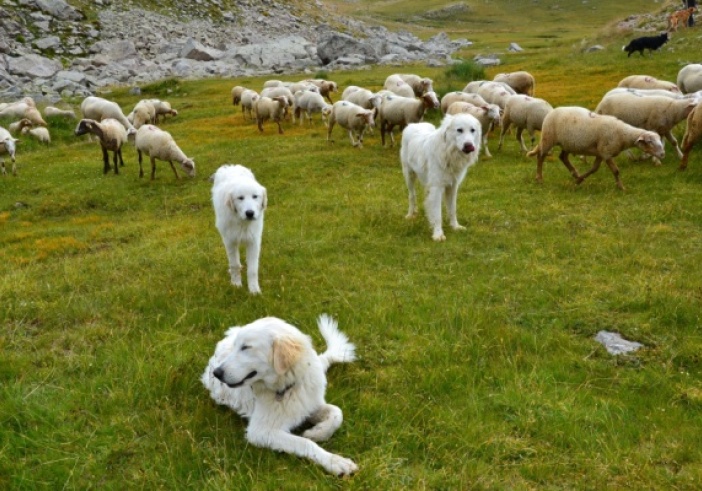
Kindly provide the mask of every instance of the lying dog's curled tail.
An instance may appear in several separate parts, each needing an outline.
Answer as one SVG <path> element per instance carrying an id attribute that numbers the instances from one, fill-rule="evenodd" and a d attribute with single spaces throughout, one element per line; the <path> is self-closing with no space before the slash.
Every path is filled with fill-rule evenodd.
<path id="1" fill-rule="evenodd" d="M 327 348 L 325 352 L 319 355 L 321 361 L 325 372 L 332 363 L 338 363 L 351 362 L 356 359 L 355 349 L 355 345 L 349 341 L 347 336 L 339 330 L 337 321 L 327 314 L 322 314 L 318 319 L 318 326 L 321 333 L 327 344 Z"/>

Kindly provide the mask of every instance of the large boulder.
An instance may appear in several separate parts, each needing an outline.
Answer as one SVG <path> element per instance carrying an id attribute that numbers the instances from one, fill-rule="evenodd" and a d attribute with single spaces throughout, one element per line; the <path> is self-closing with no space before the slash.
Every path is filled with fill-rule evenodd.
<path id="1" fill-rule="evenodd" d="M 8 73 L 15 75 L 46 78 L 51 77 L 63 68 L 61 62 L 33 54 L 30 54 L 18 57 L 8 57 Z"/>
<path id="2" fill-rule="evenodd" d="M 106 57 L 112 61 L 118 61 L 128 59 L 137 56 L 137 51 L 133 42 L 128 40 L 120 40 L 116 41 L 100 41 L 93 44 L 90 48 L 90 53 L 98 53 Z"/>
<path id="3" fill-rule="evenodd" d="M 213 61 L 222 57 L 222 53 L 216 49 L 208 48 L 191 38 L 188 38 L 180 51 L 180 57 L 197 61 Z"/>
<path id="4" fill-rule="evenodd" d="M 44 12 L 60 20 L 81 20 L 85 17 L 81 12 L 71 6 L 63 0 L 34 0 L 38 8 Z"/>
<path id="5" fill-rule="evenodd" d="M 328 31 L 320 34 L 317 44 L 317 55 L 324 66 L 341 57 L 353 55 L 362 55 L 370 62 L 376 62 L 383 53 L 379 53 L 377 48 L 370 43 L 358 40 L 349 35 L 340 32 L 332 31 Z"/>

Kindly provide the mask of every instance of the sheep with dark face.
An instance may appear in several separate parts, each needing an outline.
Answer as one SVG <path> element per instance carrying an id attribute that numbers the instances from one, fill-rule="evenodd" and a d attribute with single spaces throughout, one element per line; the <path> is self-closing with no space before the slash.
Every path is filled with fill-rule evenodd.
<path id="1" fill-rule="evenodd" d="M 118 175 L 118 161 L 120 166 L 124 166 L 121 149 L 128 139 L 128 134 L 134 133 L 133 129 L 128 132 L 120 121 L 112 118 L 106 118 L 99 122 L 91 119 L 82 119 L 78 124 L 74 132 L 76 136 L 88 134 L 93 134 L 97 136 L 99 140 L 102 150 L 104 167 L 102 173 L 107 174 L 110 169 L 108 151 L 113 152 L 114 173 Z"/>

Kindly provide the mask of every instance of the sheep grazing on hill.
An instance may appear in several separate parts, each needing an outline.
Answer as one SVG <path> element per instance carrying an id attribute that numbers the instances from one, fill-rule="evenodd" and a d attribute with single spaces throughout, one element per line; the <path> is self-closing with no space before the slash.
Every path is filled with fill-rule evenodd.
<path id="1" fill-rule="evenodd" d="M 8 128 L 11 134 L 17 134 L 21 133 L 24 128 L 28 127 L 32 128 L 32 123 L 28 118 L 23 118 L 20 120 L 9 124 Z"/>
<path id="2" fill-rule="evenodd" d="M 537 156 L 537 171 L 536 178 L 539 183 L 543 181 L 542 172 L 544 160 L 554 146 L 561 146 L 560 159 L 579 184 L 586 178 L 598 170 L 602 161 L 606 162 L 613 174 L 618 187 L 623 190 L 624 188 L 619 176 L 619 171 L 613 159 L 624 150 L 636 146 L 645 152 L 660 158 L 664 158 L 664 148 L 660 137 L 657 133 L 632 126 L 612 116 L 600 115 L 582 107 L 565 106 L 556 108 L 547 115 L 544 120 L 539 144 L 526 155 L 530 157 Z M 588 156 L 595 156 L 593 167 L 581 176 L 567 158 L 570 153 Z"/>
<path id="3" fill-rule="evenodd" d="M 384 89 L 390 91 L 394 94 L 402 97 L 411 98 L 415 98 L 415 93 L 412 87 L 407 83 L 398 75 L 390 75 L 386 80 L 384 85 Z"/>
<path id="4" fill-rule="evenodd" d="M 253 112 L 253 106 L 256 101 L 261 97 L 255 90 L 247 89 L 242 92 L 240 101 L 242 109 L 242 116 L 244 120 L 247 120 L 247 115 L 249 120 L 254 119 Z"/>
<path id="5" fill-rule="evenodd" d="M 529 72 L 523 71 L 516 71 L 514 72 L 497 74 L 493 80 L 499 82 L 505 83 L 515 90 L 516 94 L 522 94 L 532 96 L 534 95 L 535 87 L 535 78 Z"/>
<path id="6" fill-rule="evenodd" d="M 66 110 L 54 107 L 55 106 L 48 106 L 44 108 L 44 115 L 47 117 L 61 117 L 71 119 L 75 119 L 76 117 L 75 112 L 71 109 Z"/>
<path id="7" fill-rule="evenodd" d="M 440 103 L 441 111 L 445 115 L 450 105 L 456 102 L 467 102 L 476 106 L 484 106 L 488 104 L 483 97 L 475 93 L 468 93 L 460 91 L 453 91 L 445 94 L 442 98 Z"/>
<path id="8" fill-rule="evenodd" d="M 47 125 L 37 108 L 34 100 L 30 97 L 26 97 L 18 101 L 8 104 L 0 110 L 0 117 L 9 117 L 15 119 L 21 119 L 25 118 L 31 121 L 32 125 L 39 126 L 45 126 Z"/>
<path id="9" fill-rule="evenodd" d="M 82 119 L 78 124 L 74 132 L 77 137 L 86 134 L 95 134 L 98 138 L 102 149 L 103 157 L 103 173 L 106 174 L 110 171 L 110 165 L 108 151 L 113 151 L 114 173 L 118 175 L 118 161 L 120 166 L 124 166 L 121 149 L 128 139 L 128 132 L 124 127 L 122 123 L 112 118 L 107 118 L 99 122 L 91 119 Z M 132 128 L 131 133 L 135 132 Z"/>
<path id="10" fill-rule="evenodd" d="M 135 106 L 133 110 L 127 118 L 133 125 L 135 129 L 138 129 L 145 124 L 154 124 L 156 117 L 156 110 L 154 104 L 148 100 L 140 100 Z"/>
<path id="11" fill-rule="evenodd" d="M 682 93 L 687 94 L 702 90 L 702 64 L 688 64 L 678 71 L 677 81 L 677 85 Z"/>
<path id="12" fill-rule="evenodd" d="M 178 115 L 178 111 L 172 108 L 170 102 L 157 99 L 147 99 L 146 101 L 150 103 L 154 106 L 155 111 L 155 115 L 154 120 L 155 124 L 159 124 L 159 117 L 162 117 L 165 122 L 165 120 L 167 115 L 176 116 Z"/>
<path id="13" fill-rule="evenodd" d="M 13 137 L 7 129 L 0 127 L 0 155 L 6 154 L 10 156 L 12 163 L 12 174 L 16 176 L 16 160 L 15 162 L 16 144 L 17 140 Z M 6 175 L 5 161 L 4 158 L 0 157 L 0 164 L 2 171 L 2 175 Z"/>
<path id="14" fill-rule="evenodd" d="M 28 127 L 26 126 L 22 128 L 21 133 L 23 135 L 28 135 L 42 143 L 50 144 L 51 140 L 50 134 L 47 128 L 42 126 L 34 127 Z"/>
<path id="15" fill-rule="evenodd" d="M 195 177 L 195 162 L 186 156 L 184 152 L 180 149 L 169 132 L 164 131 L 153 125 L 147 124 L 139 128 L 136 133 L 135 140 L 135 146 L 137 150 L 140 172 L 139 177 L 143 178 L 142 155 L 144 153 L 150 157 L 151 165 L 151 180 L 155 180 L 156 164 L 156 159 L 169 162 L 176 178 L 179 179 L 178 173 L 173 163 L 174 161 L 179 163 L 184 171 L 191 177 Z"/>
<path id="16" fill-rule="evenodd" d="M 503 115 L 499 145 L 498 150 L 502 148 L 503 140 L 511 125 L 517 127 L 516 138 L 520 145 L 520 149 L 525 154 L 528 150 L 522 136 L 524 130 L 526 129 L 531 138 L 531 146 L 533 147 L 535 140 L 535 131 L 541 131 L 544 120 L 547 114 L 553 110 L 553 107 L 545 100 L 524 95 L 516 95 L 509 98 L 506 104 Z"/>
<path id="17" fill-rule="evenodd" d="M 686 118 L 697 104 L 697 99 L 673 99 L 668 97 L 652 96 L 643 97 L 628 93 L 611 95 L 603 98 L 594 111 L 599 114 L 611 115 L 633 126 L 644 129 L 654 131 L 662 137 L 665 137 L 674 148 L 679 158 L 684 157 L 672 132 L 672 129 L 680 122 Z M 654 158 L 655 165 L 660 165 L 660 161 Z"/>
<path id="18" fill-rule="evenodd" d="M 241 96 L 244 91 L 247 90 L 245 87 L 239 86 L 234 86 L 231 90 L 232 104 L 235 106 L 239 105 L 241 101 Z"/>
<path id="19" fill-rule="evenodd" d="M 288 106 L 288 101 L 286 97 L 280 96 L 272 98 L 262 96 L 255 101 L 253 105 L 253 111 L 256 118 L 259 131 L 263 133 L 263 123 L 269 119 L 273 121 L 277 124 L 279 134 L 283 134 L 283 130 L 281 124 Z"/>
<path id="20" fill-rule="evenodd" d="M 457 101 L 451 104 L 447 110 L 446 114 L 452 115 L 461 114 L 469 114 L 475 117 L 481 125 L 482 139 L 481 144 L 485 157 L 491 158 L 492 156 L 488 148 L 488 134 L 491 128 L 500 124 L 500 107 L 494 104 L 487 104 L 483 106 L 476 106 L 468 102 Z"/>
<path id="21" fill-rule="evenodd" d="M 298 118 L 301 126 L 303 123 L 302 113 L 306 114 L 309 124 L 312 125 L 312 114 L 318 112 L 322 114 L 322 119 L 326 125 L 325 118 L 326 118 L 324 109 L 329 107 L 322 95 L 320 93 L 305 90 L 303 91 L 297 91 L 295 95 L 294 116 Z"/>
<path id="22" fill-rule="evenodd" d="M 626 77 L 619 82 L 618 87 L 621 87 L 637 89 L 661 89 L 676 93 L 680 93 L 680 90 L 675 83 L 658 79 L 647 75 L 632 75 L 627 77 Z"/>
<path id="23" fill-rule="evenodd" d="M 131 129 L 135 129 L 132 124 L 126 117 L 117 103 L 95 96 L 89 96 L 84 99 L 81 104 L 81 111 L 84 119 L 90 119 L 96 121 L 101 121 L 107 118 L 115 119 L 121 123 L 127 131 Z"/>
<path id="24" fill-rule="evenodd" d="M 339 101 L 333 104 L 328 119 L 328 130 L 327 141 L 332 142 L 331 136 L 334 125 L 337 123 L 343 128 L 347 130 L 353 147 L 361 147 L 363 142 L 363 136 L 365 131 L 374 126 L 374 112 L 347 101 Z M 354 136 L 358 137 L 355 140 Z"/>
<path id="25" fill-rule="evenodd" d="M 405 97 L 413 97 L 411 96 L 421 97 L 425 92 L 434 92 L 432 79 L 421 77 L 415 74 L 394 74 L 387 77 L 383 87 Z M 408 95 L 396 91 L 395 88 L 403 87 L 404 84 L 408 85 L 412 90 L 412 95 Z M 400 91 L 404 91 L 404 89 L 399 89 Z"/>
<path id="26" fill-rule="evenodd" d="M 342 99 L 355 104 L 366 109 L 377 111 L 382 101 L 382 96 L 367 89 L 356 86 L 349 86 L 344 91 L 342 95 Z"/>
<path id="27" fill-rule="evenodd" d="M 682 151 L 683 155 L 679 169 L 684 170 L 687 168 L 689 156 L 693 147 L 702 137 L 702 112 L 701 105 L 697 105 L 690 113 L 687 118 L 687 127 L 682 142 Z"/>
<path id="28" fill-rule="evenodd" d="M 393 146 L 395 142 L 392 131 L 395 126 L 399 126 L 403 130 L 408 124 L 422 121 L 425 111 L 431 108 L 439 108 L 440 103 L 434 92 L 428 92 L 418 99 L 398 96 L 387 96 L 381 103 L 378 112 L 378 121 L 380 126 L 382 146 L 385 146 L 385 136 L 387 132 L 390 136 L 391 146 Z"/>
<path id="29" fill-rule="evenodd" d="M 307 79 L 302 82 L 314 84 L 318 88 L 321 95 L 332 104 L 333 102 L 331 95 L 332 92 L 338 92 L 338 86 L 336 82 L 326 80 L 322 79 Z"/>

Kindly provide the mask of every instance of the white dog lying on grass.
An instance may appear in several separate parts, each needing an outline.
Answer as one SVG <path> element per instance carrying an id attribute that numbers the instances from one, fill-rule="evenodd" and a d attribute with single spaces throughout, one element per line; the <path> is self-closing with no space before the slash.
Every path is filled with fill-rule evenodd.
<path id="1" fill-rule="evenodd" d="M 242 327 L 232 327 L 226 333 L 226 337 L 218 343 L 201 380 L 216 402 L 228 406 L 243 417 L 248 418 L 247 439 L 252 444 L 308 458 L 322 466 L 330 473 L 341 476 L 354 473 L 358 468 L 353 461 L 325 450 L 314 442 L 328 440 L 344 421 L 341 409 L 325 402 L 326 372 L 331 363 L 355 361 L 355 347 L 338 328 L 336 321 L 325 314 L 318 318 L 319 329 L 327 344 L 327 350 L 320 355 L 315 352 L 311 339 L 296 328 L 280 319 L 272 317 L 262 318 Z M 299 436 L 290 432 L 302 425 L 312 425 Z"/>
<path id="2" fill-rule="evenodd" d="M 445 203 L 451 227 L 456 230 L 465 229 L 457 222 L 456 209 L 457 191 L 467 172 L 468 168 L 477 162 L 481 139 L 481 125 L 473 115 L 460 113 L 456 115 L 446 115 L 438 129 L 426 122 L 409 124 L 403 131 L 400 155 L 403 172 L 409 193 L 409 209 L 407 218 L 413 218 L 417 212 L 415 181 L 417 177 L 426 189 L 425 209 L 429 222 L 433 229 L 433 240 L 442 241 L 446 239 L 442 226 L 442 198 Z"/>
<path id="3" fill-rule="evenodd" d="M 216 219 L 215 224 L 221 235 L 227 253 L 231 283 L 238 287 L 242 286 L 240 253 L 239 249 L 241 245 L 246 245 L 247 278 L 249 291 L 253 294 L 261 293 L 258 278 L 259 263 L 265 210 L 267 205 L 267 190 L 257 182 L 252 172 L 246 167 L 239 165 L 222 165 L 211 178 L 214 182 L 212 190 L 212 198 Z"/>

